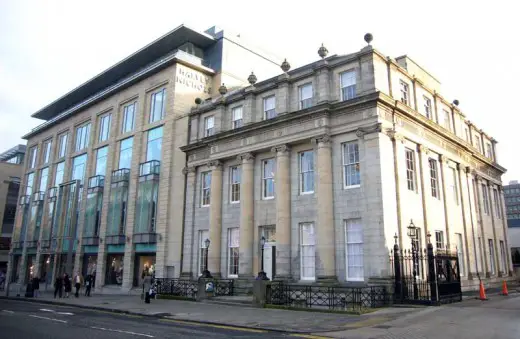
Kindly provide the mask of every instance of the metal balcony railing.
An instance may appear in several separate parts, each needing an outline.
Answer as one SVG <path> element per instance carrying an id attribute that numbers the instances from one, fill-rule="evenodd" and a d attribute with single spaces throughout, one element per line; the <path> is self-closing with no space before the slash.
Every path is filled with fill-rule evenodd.
<path id="1" fill-rule="evenodd" d="M 160 173 L 160 161 L 156 160 L 152 160 L 140 164 L 139 171 L 139 175 L 140 177 L 144 176 L 153 175 L 159 175 Z"/>
<path id="2" fill-rule="evenodd" d="M 24 196 L 20 196 L 19 204 L 22 205 L 26 205 L 30 204 L 30 196 L 28 195 L 22 195 Z"/>
<path id="3" fill-rule="evenodd" d="M 93 176 L 88 179 L 88 188 L 100 188 L 104 187 L 105 176 L 101 175 L 95 175 L 97 176 Z"/>
<path id="4" fill-rule="evenodd" d="M 48 197 L 53 201 L 55 201 L 57 197 L 58 193 L 58 187 L 51 187 L 48 191 Z"/>
<path id="5" fill-rule="evenodd" d="M 153 243 L 157 243 L 157 233 L 139 233 L 133 235 L 133 243 L 137 243 L 135 244 L 142 243 L 148 244 Z"/>
<path id="6" fill-rule="evenodd" d="M 121 168 L 123 169 L 120 169 L 112 171 L 111 178 L 111 182 L 112 184 L 120 182 L 128 182 L 130 177 L 130 169 L 125 168 Z"/>
<path id="7" fill-rule="evenodd" d="M 33 201 L 36 202 L 44 201 L 45 197 L 45 192 L 39 191 L 40 192 L 35 192 L 33 195 Z"/>

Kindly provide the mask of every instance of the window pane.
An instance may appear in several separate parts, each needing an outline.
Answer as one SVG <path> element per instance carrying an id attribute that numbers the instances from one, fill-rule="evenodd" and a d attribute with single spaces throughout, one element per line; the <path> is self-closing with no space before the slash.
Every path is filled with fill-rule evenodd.
<path id="1" fill-rule="evenodd" d="M 315 244 L 314 223 L 304 223 L 300 225 L 301 266 L 301 278 L 311 280 L 315 278 Z"/>
<path id="2" fill-rule="evenodd" d="M 64 167 L 65 163 L 63 162 L 61 162 L 57 164 L 55 177 L 55 181 L 54 186 L 58 186 L 63 183 L 64 171 Z"/>
<path id="3" fill-rule="evenodd" d="M 108 145 L 97 150 L 96 169 L 95 175 L 105 175 L 106 171 L 106 167 L 108 152 Z"/>
<path id="4" fill-rule="evenodd" d="M 148 131 L 147 157 L 146 159 L 147 161 L 154 160 L 161 160 L 162 138 L 162 127 L 159 127 Z"/>
<path id="5" fill-rule="evenodd" d="M 349 143 L 343 144 L 343 151 L 344 173 L 344 187 L 360 185 L 360 177 L 359 154 L 358 142 L 351 142 Z"/>
<path id="6" fill-rule="evenodd" d="M 82 182 L 84 181 L 86 166 L 87 155 L 83 153 L 83 155 L 78 156 L 73 159 L 72 178 L 72 180 L 79 180 Z"/>
<path id="7" fill-rule="evenodd" d="M 161 120 L 163 117 L 164 106 L 165 98 L 165 91 L 164 89 L 162 90 L 157 92 L 153 94 L 152 94 L 150 118 L 150 123 Z"/>
<path id="8" fill-rule="evenodd" d="M 39 191 L 41 191 L 46 192 L 47 188 L 48 178 L 49 167 L 42 169 L 40 173 L 40 180 Z"/>
<path id="9" fill-rule="evenodd" d="M 341 73 L 340 77 L 341 93 L 342 100 L 348 100 L 354 98 L 356 95 L 356 72 L 354 71 L 350 71 L 342 73 Z"/>
<path id="10" fill-rule="evenodd" d="M 133 142 L 133 138 L 129 138 L 121 141 L 120 144 L 119 165 L 119 169 L 123 168 L 127 168 L 130 169 L 131 167 L 132 152 Z"/>

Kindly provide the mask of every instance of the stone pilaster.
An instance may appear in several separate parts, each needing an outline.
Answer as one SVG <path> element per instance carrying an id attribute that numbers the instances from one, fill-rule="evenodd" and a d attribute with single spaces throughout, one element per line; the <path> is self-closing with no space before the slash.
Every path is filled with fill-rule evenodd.
<path id="1" fill-rule="evenodd" d="M 502 275 L 500 270 L 501 268 L 500 262 L 501 262 L 500 258 L 500 254 L 499 242 L 497 238 L 495 226 L 495 209 L 494 205 L 495 201 L 494 199 L 493 190 L 491 187 L 491 182 L 488 182 L 487 188 L 488 192 L 489 208 L 492 224 L 492 230 L 494 247 L 495 263 L 495 273 L 499 278 Z"/>
<path id="2" fill-rule="evenodd" d="M 440 155 L 440 170 L 441 178 L 442 182 L 441 183 L 443 202 L 444 217 L 445 221 L 446 239 L 446 248 L 450 249 L 451 245 L 451 236 L 449 224 L 449 215 L 447 202 L 446 185 L 446 173 L 445 168 L 448 164 L 448 159 L 445 155 Z"/>
<path id="3" fill-rule="evenodd" d="M 195 259 L 196 254 L 195 250 L 198 250 L 197 235 L 195 232 L 194 217 L 194 213 L 196 206 L 197 169 L 193 166 L 183 168 L 183 173 L 187 176 L 186 181 L 187 186 L 185 200 L 186 198 L 185 221 L 184 228 L 183 253 L 183 257 L 181 275 L 183 277 L 190 278 L 195 277 L 198 271 L 192 272 L 193 262 Z"/>
<path id="4" fill-rule="evenodd" d="M 391 138 L 392 142 L 393 154 L 393 162 L 395 177 L 394 175 L 395 184 L 396 198 L 397 220 L 398 239 L 400 248 L 403 248 L 403 238 L 406 232 L 403 233 L 402 224 L 401 201 L 401 195 L 400 193 L 401 189 L 400 185 L 399 168 L 399 156 L 401 153 L 404 141 L 404 137 L 393 129 L 389 129 L 385 131 L 387 135 Z"/>
<path id="5" fill-rule="evenodd" d="M 209 166 L 212 170 L 211 174 L 210 209 L 210 228 L 209 232 L 210 236 L 210 246 L 208 252 L 208 262 L 209 270 L 214 277 L 219 277 L 221 274 L 221 249 L 222 227 L 222 200 L 223 174 L 222 163 L 217 160 L 209 163 Z"/>
<path id="6" fill-rule="evenodd" d="M 318 261 L 317 280 L 337 280 L 335 260 L 335 235 L 334 224 L 333 201 L 333 186 L 332 163 L 332 156 L 331 139 L 329 135 L 324 135 L 311 140 L 317 147 L 317 181 L 316 185 L 317 201 L 318 206 L 317 211 L 317 256 Z"/>
<path id="7" fill-rule="evenodd" d="M 509 254 L 509 245 L 507 231 L 507 209 L 506 211 L 504 196 L 502 186 L 499 186 L 498 189 L 499 208 L 501 209 L 502 220 L 502 224 L 504 240 L 506 255 L 506 262 L 505 264 L 507 269 L 506 273 L 510 276 L 514 275 L 513 274 L 513 270 L 512 266 L 511 257 Z"/>
<path id="8" fill-rule="evenodd" d="M 467 275 L 468 279 L 472 279 L 473 275 L 471 271 L 471 259 L 469 241 L 468 239 L 469 235 L 468 228 L 467 211 L 466 207 L 469 201 L 466 200 L 465 197 L 464 187 L 462 177 L 465 176 L 465 168 L 466 168 L 457 163 L 457 174 L 458 186 L 460 191 L 461 209 L 464 235 L 463 236 L 464 245 L 465 249 L 464 253 L 465 267 L 467 267 Z M 469 195 L 467 200 L 470 200 Z"/>
<path id="9" fill-rule="evenodd" d="M 249 279 L 254 275 L 253 269 L 254 229 L 254 156 L 250 153 L 246 153 L 238 156 L 238 159 L 242 161 L 241 170 L 240 205 L 240 225 L 239 270 L 239 275 Z"/>
<path id="10" fill-rule="evenodd" d="M 490 276 L 488 257 L 486 254 L 486 235 L 484 231 L 484 222 L 482 212 L 483 201 L 483 197 L 481 192 L 482 184 L 482 179 L 477 175 L 475 169 L 471 172 L 475 179 L 475 190 L 477 197 L 478 222 L 480 226 L 480 242 L 478 245 L 482 250 L 481 254 L 479 250 L 479 255 L 482 255 L 483 261 L 483 272 L 488 279 Z"/>
<path id="11" fill-rule="evenodd" d="M 278 79 L 279 79 L 278 89 L 277 94 L 275 99 L 276 101 L 276 112 L 281 115 L 287 113 L 289 110 L 289 82 L 288 84 L 289 76 L 286 72 L 285 74 L 280 75 Z"/>
<path id="12" fill-rule="evenodd" d="M 320 104 L 324 102 L 328 102 L 331 93 L 330 88 L 330 72 L 328 67 L 328 63 L 326 60 L 322 60 L 318 62 L 319 69 L 317 70 L 316 83 L 316 88 L 315 92 L 317 97 L 317 104 Z"/>
<path id="13" fill-rule="evenodd" d="M 428 210 L 427 203 L 425 187 L 425 179 L 424 181 L 425 173 L 424 175 L 425 169 L 429 171 L 428 162 L 428 158 L 429 150 L 426 146 L 422 145 L 418 145 L 417 150 L 418 154 L 419 172 L 419 176 L 421 188 L 421 195 L 423 215 L 424 234 L 427 235 L 429 231 L 428 219 L 427 210 Z M 419 236 L 422 238 L 422 235 Z M 415 80 L 414 85 L 415 87 Z"/>
<path id="14" fill-rule="evenodd" d="M 291 200 L 290 173 L 290 148 L 286 145 L 281 145 L 272 148 L 272 152 L 276 153 L 275 193 L 276 205 L 276 274 L 275 279 L 290 279 L 291 273 Z"/>

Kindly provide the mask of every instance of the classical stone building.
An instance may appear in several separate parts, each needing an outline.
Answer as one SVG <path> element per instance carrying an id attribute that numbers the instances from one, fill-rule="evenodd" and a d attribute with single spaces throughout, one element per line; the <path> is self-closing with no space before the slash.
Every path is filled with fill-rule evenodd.
<path id="1" fill-rule="evenodd" d="M 387 278 L 390 274 L 389 253 L 396 239 L 402 248 L 411 248 L 405 231 L 411 221 L 420 229 L 418 242 L 424 248 L 429 234 L 436 249 L 457 249 L 466 289 L 477 282 L 476 275 L 493 282 L 511 272 L 510 257 L 503 254 L 508 245 L 501 177 L 505 170 L 497 162 L 496 141 L 470 122 L 457 105 L 440 96 L 440 82 L 407 56 L 389 59 L 369 45 L 352 54 L 327 56 L 326 47 L 319 48 L 320 61 L 292 70 L 288 61 L 281 62 L 244 46 L 238 38 L 213 28 L 202 34 L 181 26 L 33 115 L 48 121 L 27 134 L 29 154 L 37 160 L 27 162 L 24 180 L 39 183 L 19 200 L 33 209 L 30 220 L 17 213 L 17 231 L 26 225 L 25 244 L 12 253 L 19 264 L 9 270 L 23 283 L 28 268 L 47 278 L 64 271 L 96 274 L 96 289 L 110 291 L 113 284 L 127 290 L 140 284 L 140 274 L 145 267 L 152 268 L 158 277 L 197 278 L 206 268 L 215 276 L 253 280 L 263 264 L 269 278 L 363 284 Z"/>
<path id="2" fill-rule="evenodd" d="M 0 272 L 7 272 L 8 257 L 14 225 L 17 206 L 18 192 L 20 188 L 20 184 L 23 173 L 23 165 L 25 150 L 25 145 L 18 145 L 0 154 L 0 243 Z"/>
<path id="3" fill-rule="evenodd" d="M 22 209 L 33 213 L 18 213 L 16 221 L 16 242 L 9 272 L 13 280 L 23 284 L 31 273 L 41 277 L 52 286 L 53 276 L 62 272 L 95 274 L 95 289 L 126 290 L 139 285 L 143 270 L 148 267 L 159 277 L 178 277 L 181 271 L 183 221 L 186 158 L 180 147 L 187 143 L 190 111 L 197 97 L 215 96 L 220 85 L 224 83 L 231 88 L 245 86 L 251 65 L 258 65 L 263 78 L 277 74 L 281 61 L 259 52 L 234 35 L 214 27 L 202 33 L 180 26 L 35 113 L 33 117 L 47 121 L 25 135 L 30 159 L 25 166 L 24 184 L 29 187 L 20 198 Z"/>
<path id="4" fill-rule="evenodd" d="M 187 155 L 187 181 L 182 274 L 196 278 L 205 268 L 205 255 L 212 275 L 250 279 L 261 269 L 261 240 L 265 241 L 263 254 L 264 269 L 268 277 L 301 281 L 335 281 L 351 283 L 368 283 L 390 276 L 389 254 L 396 240 L 403 249 L 410 249 L 411 242 L 406 233 L 411 221 L 419 230 L 418 244 L 424 249 L 429 237 L 435 249 L 450 249 L 458 252 L 464 289 L 478 285 L 477 275 L 492 282 L 511 273 L 511 262 L 507 252 L 507 229 L 501 176 L 506 170 L 497 163 L 496 141 L 468 120 L 456 100 L 450 101 L 440 95 L 440 82 L 407 56 L 390 59 L 369 45 L 354 54 L 328 56 L 324 46 L 317 51 L 322 60 L 291 70 L 288 62 L 283 62 L 281 75 L 259 82 L 253 74 L 249 78 L 250 85 L 239 90 L 229 91 L 222 87 L 219 96 L 204 101 L 191 110 L 189 144 L 181 148 Z"/>

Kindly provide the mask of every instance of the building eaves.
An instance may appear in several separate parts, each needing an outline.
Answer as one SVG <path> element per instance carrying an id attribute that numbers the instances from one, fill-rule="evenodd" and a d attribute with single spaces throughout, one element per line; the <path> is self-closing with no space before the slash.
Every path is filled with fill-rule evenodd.
<path id="1" fill-rule="evenodd" d="M 165 55 L 177 48 L 186 42 L 191 42 L 203 48 L 205 48 L 215 43 L 215 39 L 210 35 L 192 29 L 184 25 L 180 26 L 152 42 L 106 70 L 79 86 L 33 114 L 32 117 L 48 120 L 52 118 L 89 97 L 103 90 L 112 84 Z"/>
<path id="2" fill-rule="evenodd" d="M 0 153 L 0 161 L 4 161 L 9 159 L 18 154 L 25 154 L 26 152 L 26 145 L 25 145 L 20 144 L 2 153 Z"/>

